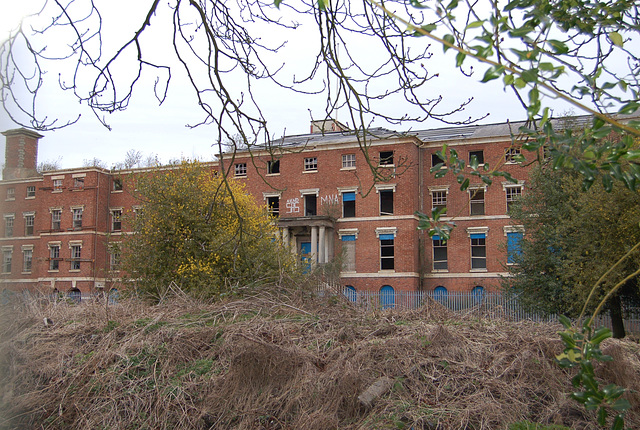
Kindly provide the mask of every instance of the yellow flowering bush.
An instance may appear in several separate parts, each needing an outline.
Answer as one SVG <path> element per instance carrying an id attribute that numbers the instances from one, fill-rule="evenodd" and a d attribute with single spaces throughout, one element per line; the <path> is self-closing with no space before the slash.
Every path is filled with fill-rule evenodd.
<path id="1" fill-rule="evenodd" d="M 294 257 L 282 247 L 277 237 L 277 229 L 264 207 L 259 207 L 242 184 L 216 174 L 215 170 L 198 162 L 184 161 L 174 166 L 135 177 L 137 196 L 143 208 L 132 216 L 133 233 L 124 241 L 123 265 L 139 292 L 160 295 L 173 280 L 183 289 L 195 295 L 208 297 L 242 293 L 272 283 L 281 277 L 283 271 L 295 270 Z"/>

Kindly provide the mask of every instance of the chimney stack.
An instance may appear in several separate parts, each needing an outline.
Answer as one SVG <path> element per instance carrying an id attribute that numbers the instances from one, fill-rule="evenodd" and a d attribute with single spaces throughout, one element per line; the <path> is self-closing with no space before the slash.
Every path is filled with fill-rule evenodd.
<path id="1" fill-rule="evenodd" d="M 38 142 L 43 136 L 31 130 L 22 128 L 9 130 L 1 133 L 6 137 L 5 164 L 3 171 L 3 179 L 8 180 L 21 179 L 34 177 L 39 175 L 37 171 L 37 160 Z"/>

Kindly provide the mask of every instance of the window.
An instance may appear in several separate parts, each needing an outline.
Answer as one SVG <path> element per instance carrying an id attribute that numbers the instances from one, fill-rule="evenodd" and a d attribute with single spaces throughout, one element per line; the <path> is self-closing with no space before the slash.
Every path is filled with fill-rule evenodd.
<path id="1" fill-rule="evenodd" d="M 382 166 L 393 166 L 394 164 L 394 156 L 393 151 L 381 151 L 379 154 L 380 160 L 379 165 Z"/>
<path id="2" fill-rule="evenodd" d="M 52 227 L 51 225 L 52 230 L 53 230 L 57 231 L 61 229 L 61 218 L 62 210 L 60 209 L 53 209 L 52 211 L 51 209 L 52 221 Z"/>
<path id="3" fill-rule="evenodd" d="M 24 216 L 25 224 L 25 236 L 33 236 L 34 234 L 34 227 L 35 215 L 31 214 L 28 214 Z"/>
<path id="4" fill-rule="evenodd" d="M 84 187 L 84 177 L 76 177 L 78 178 L 74 178 L 74 188 L 79 189 L 83 189 Z"/>
<path id="5" fill-rule="evenodd" d="M 486 269 L 486 243 L 485 234 L 481 233 L 474 234 L 470 234 L 471 246 L 471 269 Z"/>
<path id="6" fill-rule="evenodd" d="M 432 237 L 433 247 L 433 270 L 448 270 L 447 242 L 438 236 L 436 235 Z"/>
<path id="7" fill-rule="evenodd" d="M 122 191 L 123 189 L 123 184 L 121 179 L 119 178 L 114 178 L 112 182 L 112 190 L 115 191 Z"/>
<path id="8" fill-rule="evenodd" d="M 3 249 L 2 273 L 6 274 L 11 273 L 12 265 L 12 250 L 10 249 Z"/>
<path id="9" fill-rule="evenodd" d="M 477 160 L 477 164 L 479 165 L 483 165 L 484 163 L 484 157 L 483 150 L 480 150 L 476 151 L 470 151 L 469 154 L 469 164 L 472 165 L 474 164 L 474 159 Z"/>
<path id="10" fill-rule="evenodd" d="M 511 231 L 506 233 L 507 239 L 507 264 L 511 265 L 516 263 L 516 257 L 521 254 L 521 242 L 523 238 L 523 231 Z"/>
<path id="11" fill-rule="evenodd" d="M 112 210 L 112 231 L 114 232 L 121 231 L 122 227 L 122 223 L 121 218 L 122 214 L 122 210 L 118 209 L 114 210 Z"/>
<path id="12" fill-rule="evenodd" d="M 394 211 L 394 190 L 391 189 L 387 190 L 383 190 L 379 190 L 380 200 L 380 215 L 383 216 L 389 215 L 393 215 Z"/>
<path id="13" fill-rule="evenodd" d="M 356 234 L 352 235 L 342 235 L 341 237 L 343 253 L 343 270 L 349 272 L 355 272 L 356 270 L 355 262 L 356 240 Z"/>
<path id="14" fill-rule="evenodd" d="M 53 191 L 62 191 L 63 187 L 63 179 L 53 179 Z"/>
<path id="15" fill-rule="evenodd" d="M 519 148 L 511 147 L 505 149 L 505 162 L 511 164 L 517 163 L 521 155 L 521 149 Z"/>
<path id="16" fill-rule="evenodd" d="M 49 270 L 52 271 L 58 271 L 59 269 L 60 253 L 60 245 L 49 245 Z"/>
<path id="17" fill-rule="evenodd" d="M 271 214 L 275 216 L 279 216 L 279 197 L 277 196 L 270 196 L 272 197 L 267 197 L 267 203 L 268 209 Z"/>
<path id="18" fill-rule="evenodd" d="M 381 270 L 394 270 L 394 234 L 379 234 L 380 242 L 380 256 L 381 260 L 380 266 Z"/>
<path id="19" fill-rule="evenodd" d="M 33 250 L 31 249 L 23 249 L 23 272 L 26 273 L 30 273 L 32 270 Z"/>
<path id="20" fill-rule="evenodd" d="M 15 188 L 7 188 L 6 193 L 6 200 L 15 200 Z"/>
<path id="21" fill-rule="evenodd" d="M 80 270 L 80 265 L 81 251 L 82 247 L 83 246 L 74 244 L 70 246 L 71 252 L 71 265 L 70 269 L 73 270 Z"/>
<path id="22" fill-rule="evenodd" d="M 446 209 L 447 203 L 447 190 L 433 190 L 432 193 L 432 208 L 435 209 Z"/>
<path id="23" fill-rule="evenodd" d="M 438 155 L 438 153 L 432 153 L 431 156 L 431 167 L 433 167 L 439 164 L 444 164 L 444 162 Z"/>
<path id="24" fill-rule="evenodd" d="M 280 173 L 280 160 L 272 160 L 267 162 L 267 173 L 275 175 Z"/>
<path id="25" fill-rule="evenodd" d="M 355 154 L 343 154 L 342 157 L 342 168 L 344 169 L 348 169 L 355 168 L 356 166 L 356 161 Z"/>
<path id="26" fill-rule="evenodd" d="M 112 248 L 109 255 L 110 261 L 109 259 L 110 269 L 112 271 L 119 271 L 121 266 L 121 259 L 120 252 L 118 249 Z"/>
<path id="27" fill-rule="evenodd" d="M 347 218 L 350 217 L 355 217 L 355 192 L 342 192 L 343 208 L 343 217 Z"/>
<path id="28" fill-rule="evenodd" d="M 475 188 L 473 189 L 469 189 L 470 203 L 470 215 L 485 215 L 485 192 L 484 188 Z"/>
<path id="29" fill-rule="evenodd" d="M 315 216 L 317 213 L 317 196 L 314 194 L 305 194 L 304 197 L 304 207 L 305 213 L 304 211 L 305 216 Z"/>
<path id="30" fill-rule="evenodd" d="M 246 163 L 236 163 L 234 167 L 234 176 L 239 177 L 243 177 L 247 176 L 247 167 Z"/>
<path id="31" fill-rule="evenodd" d="M 317 157 L 309 157 L 304 159 L 304 171 L 316 171 L 318 167 Z"/>
<path id="32" fill-rule="evenodd" d="M 82 228 L 82 221 L 83 209 L 81 208 L 74 208 L 72 212 L 73 214 L 73 227 L 74 229 L 78 229 Z"/>
<path id="33" fill-rule="evenodd" d="M 26 198 L 35 198 L 36 188 L 35 186 L 27 186 L 26 189 Z"/>
<path id="34" fill-rule="evenodd" d="M 511 209 L 512 204 L 521 196 L 522 191 L 522 187 L 520 186 L 507 186 L 509 187 L 505 187 L 507 212 Z"/>
<path id="35" fill-rule="evenodd" d="M 9 216 L 5 216 L 5 237 L 13 237 L 13 230 L 15 217 L 13 215 Z"/>

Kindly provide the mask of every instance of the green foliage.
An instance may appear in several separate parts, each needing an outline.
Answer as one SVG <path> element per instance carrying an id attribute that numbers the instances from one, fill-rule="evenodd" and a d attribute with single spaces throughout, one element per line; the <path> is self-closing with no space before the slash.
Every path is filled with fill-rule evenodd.
<path id="1" fill-rule="evenodd" d="M 526 421 L 522 421 L 524 422 L 519 422 L 509 425 L 508 430 L 570 430 L 569 428 L 561 425 L 546 425 L 534 423 Z"/>
<path id="2" fill-rule="evenodd" d="M 513 256 L 515 264 L 507 267 L 511 275 L 502 282 L 507 292 L 517 296 L 524 305 L 541 311 L 578 316 L 591 291 L 607 268 L 615 264 L 640 238 L 640 193 L 628 190 L 619 184 L 614 185 L 608 194 L 602 184 L 596 184 L 587 191 L 583 190 L 580 175 L 573 171 L 554 171 L 545 167 L 532 170 L 528 189 L 510 211 L 513 224 L 524 226 L 525 234 L 521 243 L 521 252 Z M 601 282 L 588 307 L 591 311 L 608 291 L 636 269 L 640 263 L 640 253 L 636 252 Z M 627 298 L 638 298 L 638 290 L 631 283 L 623 292 Z"/>
<path id="3" fill-rule="evenodd" d="M 616 412 L 611 429 L 624 429 L 624 412 L 631 407 L 630 403 L 622 397 L 626 389 L 611 383 L 602 388 L 597 381 L 593 365 L 594 361 L 611 361 L 612 357 L 603 354 L 600 348 L 600 343 L 611 336 L 611 331 L 607 328 L 601 328 L 593 332 L 590 326 L 590 320 L 587 319 L 580 330 L 575 329 L 567 317 L 562 316 L 560 320 L 566 330 L 559 333 L 565 346 L 564 352 L 556 357 L 560 367 L 571 368 L 577 367 L 578 371 L 572 380 L 574 388 L 582 390 L 572 393 L 572 398 L 583 405 L 588 410 L 598 410 L 598 424 L 604 427 L 611 409 Z"/>
<path id="4" fill-rule="evenodd" d="M 138 291 L 159 298 L 172 282 L 193 295 L 207 297 L 217 297 L 230 294 L 242 294 L 279 279 L 281 274 L 295 270 L 295 262 L 292 255 L 284 249 L 276 238 L 277 230 L 265 208 L 259 207 L 241 184 L 226 179 L 197 162 L 184 162 L 171 168 L 134 177 L 142 208 L 131 217 L 134 232 L 124 241 L 123 266 Z"/>

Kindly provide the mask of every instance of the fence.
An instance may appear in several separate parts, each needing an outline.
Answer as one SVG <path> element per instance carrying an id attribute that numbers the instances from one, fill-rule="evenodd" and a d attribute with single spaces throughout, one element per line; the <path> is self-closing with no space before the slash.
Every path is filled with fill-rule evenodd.
<path id="1" fill-rule="evenodd" d="M 376 309 L 387 309 L 410 310 L 424 307 L 441 306 L 457 313 L 487 318 L 498 318 L 513 321 L 558 322 L 558 316 L 526 311 L 515 299 L 499 293 L 440 293 L 431 291 L 425 292 L 415 292 L 397 291 L 388 293 L 380 292 L 357 291 L 345 289 L 343 293 L 349 301 L 359 308 L 370 311 Z M 640 308 L 629 308 L 624 310 L 626 331 L 630 333 L 640 333 Z M 598 316 L 594 322 L 595 326 L 604 326 L 612 328 L 610 316 L 606 313 Z"/>

